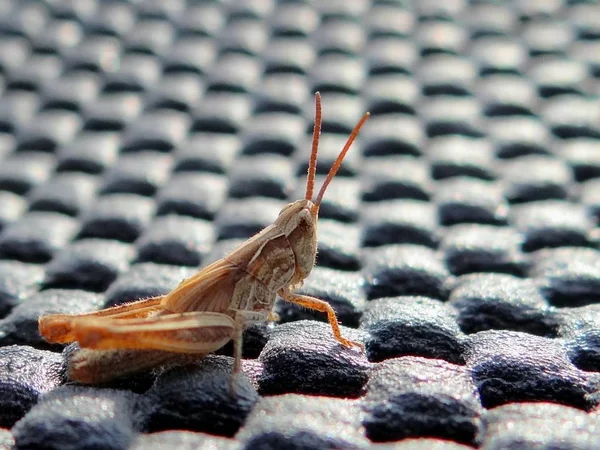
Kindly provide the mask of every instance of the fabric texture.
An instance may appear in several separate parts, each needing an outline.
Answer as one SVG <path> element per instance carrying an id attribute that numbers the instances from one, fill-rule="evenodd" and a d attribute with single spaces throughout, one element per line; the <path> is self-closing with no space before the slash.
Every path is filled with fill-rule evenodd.
<path id="1" fill-rule="evenodd" d="M 9 0 L 0 4 L 0 447 L 20 449 L 412 449 L 599 449 L 600 293 L 600 4 L 591 0 L 438 1 L 348 0 L 321 1 L 229 0 L 109 1 Z M 320 211 L 318 264 L 298 292 L 324 299 L 336 310 L 345 337 L 365 344 L 364 354 L 336 342 L 324 314 L 278 300 L 274 308 L 279 320 L 250 327 L 244 334 L 243 374 L 232 380 L 232 344 L 204 358 L 190 358 L 103 385 L 82 385 L 66 380 L 65 370 L 78 348 L 47 343 L 38 333 L 38 317 L 54 313 L 78 314 L 166 293 L 204 266 L 219 259 L 273 221 L 286 203 L 303 197 L 313 124 L 315 91 L 323 96 L 323 128 L 317 170 L 318 187 L 361 114 L 372 114 L 326 194 Z"/>

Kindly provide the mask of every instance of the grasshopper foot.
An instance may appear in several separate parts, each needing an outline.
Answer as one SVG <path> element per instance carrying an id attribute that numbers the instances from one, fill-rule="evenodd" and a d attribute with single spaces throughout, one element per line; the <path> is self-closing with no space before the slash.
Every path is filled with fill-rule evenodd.
<path id="1" fill-rule="evenodd" d="M 338 340 L 341 344 L 348 348 L 358 348 L 361 354 L 365 354 L 365 348 L 364 344 L 341 337 Z"/>

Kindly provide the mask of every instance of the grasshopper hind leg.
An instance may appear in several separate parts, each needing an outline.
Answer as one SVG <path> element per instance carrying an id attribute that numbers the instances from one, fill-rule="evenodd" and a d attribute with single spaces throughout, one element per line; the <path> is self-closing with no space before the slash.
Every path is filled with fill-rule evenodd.
<path id="1" fill-rule="evenodd" d="M 235 327 L 235 321 L 226 314 L 202 312 L 195 313 L 167 314 L 145 319 L 117 319 L 85 318 L 77 319 L 73 325 L 73 335 L 82 348 L 101 350 L 118 349 L 159 350 L 179 353 L 204 354 L 212 352 L 223 346 L 232 338 Z"/>
<path id="2" fill-rule="evenodd" d="M 242 346 L 242 333 L 249 324 L 265 321 L 268 314 L 260 312 L 236 311 L 233 320 L 228 314 L 203 312 L 172 314 L 143 319 L 131 319 L 83 318 L 76 321 L 73 328 L 74 335 L 81 347 L 69 360 L 69 379 L 86 383 L 103 382 L 154 367 L 174 360 L 184 360 L 186 354 L 191 358 L 202 357 L 219 349 L 231 339 L 234 343 L 234 353 L 233 374 L 235 378 L 241 370 Z"/>
<path id="3" fill-rule="evenodd" d="M 136 350 L 93 350 L 78 348 L 66 357 L 68 365 L 67 376 L 69 380 L 85 384 L 107 383 L 119 378 L 150 370 L 158 366 L 186 359 L 186 355 L 162 351 L 148 350 L 144 351 Z"/>
<path id="4" fill-rule="evenodd" d="M 234 335 L 235 321 L 227 315 L 218 313 L 195 312 L 197 313 L 171 314 L 143 319 L 115 319 L 91 317 L 78 319 L 73 325 L 73 333 L 81 348 L 68 357 L 68 376 L 71 380 L 87 383 L 107 382 L 113 379 L 152 368 L 167 362 L 202 357 L 225 345 Z"/>

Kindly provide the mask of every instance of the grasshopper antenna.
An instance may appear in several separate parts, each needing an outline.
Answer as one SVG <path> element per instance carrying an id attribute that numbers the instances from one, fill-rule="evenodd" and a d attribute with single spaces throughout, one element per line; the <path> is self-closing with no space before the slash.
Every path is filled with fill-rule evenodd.
<path id="1" fill-rule="evenodd" d="M 314 190 L 314 186 L 316 171 L 317 158 L 318 148 L 321 131 L 322 119 L 321 96 L 319 92 L 315 92 L 315 103 L 316 109 L 313 133 L 311 155 L 308 170 L 305 199 L 308 200 L 312 200 Z"/>
<path id="2" fill-rule="evenodd" d="M 343 160 L 357 136 L 360 130 L 370 115 L 370 113 L 366 112 L 354 128 L 351 133 L 342 150 L 336 159 L 331 168 L 318 194 L 315 203 L 314 201 L 313 213 L 317 213 L 326 190 L 328 186 L 340 168 Z"/>

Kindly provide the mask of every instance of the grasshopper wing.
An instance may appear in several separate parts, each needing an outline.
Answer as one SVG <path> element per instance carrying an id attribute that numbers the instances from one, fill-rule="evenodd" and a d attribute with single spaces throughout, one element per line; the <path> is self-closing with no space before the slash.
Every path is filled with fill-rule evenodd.
<path id="1" fill-rule="evenodd" d="M 86 323 L 107 323 L 111 320 L 124 319 L 143 319 L 171 313 L 206 312 L 222 313 L 228 310 L 237 281 L 246 274 L 241 269 L 227 261 L 222 259 L 202 270 L 197 274 L 185 280 L 171 292 L 163 296 L 129 303 L 85 314 L 74 315 L 62 314 L 54 314 L 41 317 L 38 324 L 40 333 L 49 343 L 67 343 L 79 340 L 75 337 L 82 334 L 76 330 Z"/>
<path id="2" fill-rule="evenodd" d="M 69 343 L 76 340 L 73 331 L 73 326 L 79 318 L 85 318 L 126 319 L 143 318 L 153 315 L 162 309 L 160 304 L 162 300 L 161 296 L 103 309 L 90 313 L 74 315 L 64 314 L 52 314 L 40 317 L 38 325 L 39 331 L 46 341 L 53 343 Z"/>
<path id="3" fill-rule="evenodd" d="M 212 312 L 223 313 L 229 309 L 234 291 L 238 281 L 243 278 L 246 274 L 242 269 L 226 259 L 221 259 L 206 267 L 195 275 L 185 280 L 163 298 L 161 304 L 166 310 L 177 313 L 196 312 Z"/>
<path id="4" fill-rule="evenodd" d="M 203 269 L 197 274 L 184 281 L 163 299 L 162 306 L 169 311 L 181 313 L 195 311 L 203 311 L 224 312 L 231 309 L 242 310 L 260 308 L 270 310 L 276 296 L 275 291 L 290 281 L 295 273 L 295 257 L 286 236 L 278 227 L 270 226 L 251 238 L 230 254 Z"/>

